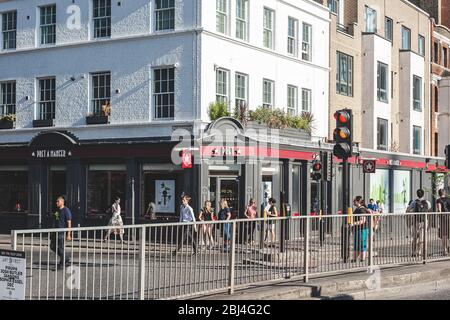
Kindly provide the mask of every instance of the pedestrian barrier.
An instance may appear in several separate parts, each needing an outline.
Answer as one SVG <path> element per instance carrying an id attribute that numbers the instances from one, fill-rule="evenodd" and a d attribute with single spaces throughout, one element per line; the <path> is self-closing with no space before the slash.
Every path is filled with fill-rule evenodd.
<path id="1" fill-rule="evenodd" d="M 83 228 L 24 230 L 12 231 L 12 249 L 26 252 L 27 268 L 26 299 L 177 299 L 228 291 L 231 295 L 236 289 L 260 283 L 299 278 L 307 282 L 312 277 L 409 264 L 415 264 L 448 259 L 448 245 L 450 213 L 412 213 L 408 214 L 337 215 L 241 220 L 123 226 L 124 243 L 114 232 L 121 233 L 116 227 L 89 227 Z M 110 230 L 114 233 L 107 240 L 103 240 Z"/>

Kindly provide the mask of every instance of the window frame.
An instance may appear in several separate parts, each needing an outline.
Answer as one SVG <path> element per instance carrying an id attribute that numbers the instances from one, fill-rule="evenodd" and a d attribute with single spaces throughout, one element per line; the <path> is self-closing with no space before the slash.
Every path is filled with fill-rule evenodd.
<path id="1" fill-rule="evenodd" d="M 413 125 L 413 134 L 412 148 L 413 154 L 417 155 L 421 155 L 422 153 L 422 127 L 420 126 Z M 416 132 L 418 132 L 419 136 L 418 142 L 419 144 L 419 149 L 416 149 L 416 143 L 415 145 L 416 139 Z"/>
<path id="2" fill-rule="evenodd" d="M 416 75 L 413 75 L 413 110 L 418 112 L 422 112 L 423 110 L 423 78 Z M 420 90 L 419 92 L 420 100 L 417 100 L 416 97 L 416 80 L 420 80 L 420 86 L 418 87 Z M 420 104 L 418 108 L 417 106 L 417 102 L 418 103 Z"/>
<path id="3" fill-rule="evenodd" d="M 311 113 L 312 111 L 312 97 L 313 99 L 312 93 L 312 89 L 304 88 L 302 88 L 302 97 L 301 112 L 304 113 Z M 304 107 L 305 105 L 305 93 L 306 93 L 308 98 L 307 103 L 307 108 L 306 111 Z"/>
<path id="4" fill-rule="evenodd" d="M 313 27 L 310 23 L 303 22 L 302 25 L 302 60 L 305 61 L 312 62 L 313 58 L 312 56 L 313 34 L 312 36 L 313 31 Z M 305 40 L 305 28 L 310 31 L 308 32 L 309 38 Z M 306 47 L 307 49 L 304 48 Z"/>
<path id="5" fill-rule="evenodd" d="M 249 17 L 249 0 L 236 0 L 236 30 L 235 34 L 236 38 L 246 42 L 249 41 L 249 34 L 248 36 L 249 29 L 248 25 Z M 239 14 L 241 12 L 245 13 L 243 18 L 240 14 Z M 239 4 L 243 4 L 243 8 L 241 8 Z M 241 30 L 241 27 L 243 27 L 243 30 Z M 238 9 L 242 9 L 241 11 Z"/>
<path id="6" fill-rule="evenodd" d="M 364 17 L 365 19 L 365 29 L 364 29 L 366 33 L 377 33 L 378 29 L 377 31 L 378 24 L 377 26 L 378 20 L 378 15 L 377 11 L 369 6 L 365 5 Z M 369 10 L 370 12 L 370 13 L 374 13 L 374 20 L 376 21 L 372 21 L 370 22 L 374 23 L 374 28 L 373 30 L 369 30 L 369 23 L 368 25 L 369 17 Z"/>
<path id="7" fill-rule="evenodd" d="M 411 51 L 411 29 L 403 25 L 402 24 L 401 41 L 401 50 Z M 408 47 L 406 48 L 404 48 L 404 38 L 405 32 L 403 31 L 407 31 L 408 37 Z"/>
<path id="8" fill-rule="evenodd" d="M 267 7 L 264 7 L 263 20 L 263 44 L 264 48 L 270 49 L 273 50 L 275 49 L 275 41 L 274 34 L 276 33 L 275 26 L 275 10 L 272 9 Z M 267 19 L 266 14 L 268 13 L 269 14 L 270 20 L 270 26 L 266 25 Z M 269 43 L 265 42 L 269 40 Z"/>
<path id="9" fill-rule="evenodd" d="M 102 110 L 101 106 L 108 102 L 111 106 L 111 71 L 105 71 L 103 72 L 99 72 L 91 73 L 90 76 L 91 85 L 90 88 L 91 90 L 90 109 L 93 115 L 98 116 L 102 115 Z M 102 77 L 104 82 L 104 87 L 99 85 L 96 87 L 95 86 L 96 79 L 97 77 L 99 82 Z M 96 98 L 96 88 L 98 92 L 99 94 L 101 89 L 105 95 L 100 97 L 100 93 Z M 107 85 L 106 79 L 110 80 L 109 81 L 109 85 Z M 109 90 L 106 89 L 109 88 Z"/>
<path id="10" fill-rule="evenodd" d="M 420 34 L 418 36 L 418 54 L 424 57 L 426 52 L 426 42 L 425 37 Z"/>
<path id="11" fill-rule="evenodd" d="M 354 75 L 353 68 L 354 59 L 353 56 L 344 53 L 337 50 L 336 56 L 337 60 L 336 77 L 336 90 L 337 94 L 344 95 L 344 96 L 353 97 L 354 93 L 353 86 Z M 346 62 L 347 69 L 346 71 L 347 83 L 342 82 L 341 71 L 342 73 L 341 66 L 341 61 L 343 58 Z M 344 86 L 348 89 L 346 91 L 342 91 L 342 86 Z"/>
<path id="12" fill-rule="evenodd" d="M 297 116 L 298 114 L 298 87 L 293 85 L 288 84 L 287 87 L 287 113 L 292 116 Z M 290 96 L 291 92 L 293 92 L 294 93 L 294 97 Z M 294 106 L 291 105 L 292 101 Z"/>
<path id="13" fill-rule="evenodd" d="M 2 33 L 2 50 L 4 51 L 15 50 L 17 49 L 17 10 L 13 10 L 11 11 L 3 12 L 1 13 Z M 8 24 L 11 20 L 15 23 L 13 23 L 13 28 L 9 29 Z M 12 15 L 13 19 L 8 19 L 9 15 Z M 11 43 L 13 43 L 13 46 L 10 46 Z M 7 28 L 5 30 L 5 24 Z M 11 39 L 10 37 L 12 37 L 12 41 Z M 8 44 L 7 46 L 5 45 Z"/>
<path id="14" fill-rule="evenodd" d="M 40 41 L 40 45 L 43 46 L 56 45 L 56 19 L 57 19 L 56 15 L 57 9 L 56 4 L 50 4 L 43 6 L 39 7 L 39 21 Z M 43 14 L 43 10 L 47 10 L 51 9 L 55 11 L 49 13 L 45 12 L 43 16 Z M 52 42 L 43 41 L 44 39 L 47 40 L 49 36 L 51 36 Z M 47 19 L 50 15 L 52 22 L 47 24 Z M 43 24 L 43 17 L 45 21 Z M 51 30 L 53 33 L 47 31 Z"/>
<path id="15" fill-rule="evenodd" d="M 228 16 L 229 0 L 216 0 L 216 32 L 217 32 L 228 35 L 229 31 L 228 22 Z M 219 20 L 222 24 L 223 21 L 223 26 L 224 30 L 219 30 Z M 224 5 L 224 7 L 225 11 L 221 10 L 224 8 L 219 6 L 219 3 Z M 222 21 L 220 21 L 220 18 L 225 19 Z"/>
<path id="16" fill-rule="evenodd" d="M 378 61 L 377 62 L 377 101 L 385 103 L 389 103 L 389 65 L 385 63 Z M 384 67 L 385 71 L 385 88 L 381 87 L 382 82 L 381 75 L 381 71 Z M 381 95 L 384 94 L 384 96 Z"/>
<path id="17" fill-rule="evenodd" d="M 288 17 L 288 26 L 287 47 L 287 53 L 295 57 L 298 57 L 298 51 L 299 53 L 298 47 L 298 43 L 299 43 L 298 39 L 299 31 L 299 20 L 295 18 L 291 17 Z M 294 36 L 291 35 L 291 20 L 294 24 L 293 28 Z M 293 52 L 290 52 L 291 47 L 292 45 Z"/>
<path id="18" fill-rule="evenodd" d="M 387 16 L 385 16 L 385 38 L 393 43 L 394 30 L 393 19 Z M 390 29 L 387 27 L 389 24 L 390 22 Z M 388 33 L 388 30 L 390 30 L 390 33 Z"/>
<path id="19" fill-rule="evenodd" d="M 12 114 L 16 114 L 17 98 L 17 89 L 15 80 L 11 81 L 0 81 L 0 116 L 5 115 Z"/>
<path id="20" fill-rule="evenodd" d="M 56 116 L 56 77 L 52 76 L 46 77 L 38 78 L 38 99 L 37 103 L 38 107 L 38 120 L 54 120 Z M 46 97 L 46 91 L 49 91 L 51 98 L 46 100 L 46 98 L 42 99 L 42 96 Z M 45 81 L 50 81 L 50 87 L 47 89 Z M 50 111 L 46 110 L 50 107 Z M 46 116 L 50 113 L 50 117 Z M 42 85 L 44 82 L 44 88 Z"/>
<path id="21" fill-rule="evenodd" d="M 239 107 L 243 101 L 244 105 L 248 106 L 249 94 L 249 78 L 248 74 L 243 73 L 239 72 L 235 72 L 235 107 Z M 243 78 L 244 80 L 244 86 L 242 91 L 242 86 L 239 85 L 243 82 L 238 81 L 238 78 Z M 246 97 L 238 96 L 238 95 L 238 91 L 244 93 Z"/>
<path id="22" fill-rule="evenodd" d="M 155 10 L 154 8 L 155 16 L 155 31 L 158 32 L 171 31 L 175 30 L 175 23 L 176 7 L 175 0 L 167 0 L 168 5 L 169 6 L 165 7 L 158 8 L 158 4 L 164 2 L 158 2 L 161 1 L 165 1 L 163 0 L 155 0 Z M 164 25 L 164 21 L 168 21 L 170 25 L 166 28 Z M 164 14 L 168 14 L 169 18 L 167 19 L 160 19 L 165 17 Z M 172 2 L 174 4 L 171 6 Z"/>
<path id="23" fill-rule="evenodd" d="M 154 119 L 161 120 L 171 120 L 175 119 L 175 105 L 176 107 L 175 99 L 175 95 L 176 87 L 175 89 L 176 81 L 175 83 L 176 75 L 176 68 L 173 66 L 164 66 L 162 67 L 158 67 L 152 68 L 153 81 L 153 93 L 154 115 Z M 157 87 L 157 81 L 161 82 L 161 85 L 165 84 L 162 82 L 166 82 L 166 88 L 170 89 L 172 81 L 173 91 L 168 90 L 166 91 L 162 91 L 162 86 L 160 88 L 160 90 L 158 93 L 156 89 Z M 163 72 L 161 76 L 159 80 L 157 80 L 156 72 L 161 71 L 166 70 L 168 77 L 167 79 L 162 79 Z M 169 103 L 170 104 L 166 105 L 158 103 L 158 98 L 161 97 L 160 101 L 164 101 L 164 96 L 168 96 L 167 98 Z M 169 108 L 167 112 L 168 116 L 164 118 L 164 109 L 165 107 Z M 173 71 L 173 77 L 171 80 L 170 75 Z"/>
<path id="24" fill-rule="evenodd" d="M 230 71 L 226 69 L 222 68 L 217 68 L 215 74 L 216 72 L 216 78 L 215 82 L 216 86 L 216 100 L 214 101 L 218 102 L 225 103 L 228 107 L 230 103 Z M 219 74 L 221 73 L 226 76 L 225 82 L 221 81 L 220 83 L 225 87 L 225 93 L 219 93 L 218 90 L 220 86 L 218 81 L 219 79 Z"/>
<path id="25" fill-rule="evenodd" d="M 111 38 L 112 24 L 112 0 L 92 0 L 92 21 L 93 39 L 106 39 Z M 106 5 L 104 7 L 100 6 L 101 1 L 105 1 Z M 105 15 L 100 15 L 100 10 L 106 10 Z M 98 16 L 95 15 L 96 11 L 96 4 L 100 5 L 97 8 Z M 102 24 L 106 22 L 105 26 Z M 97 21 L 99 24 L 101 25 L 97 25 Z M 109 15 L 107 14 L 109 10 Z M 102 33 L 105 32 L 105 35 Z"/>
<path id="26" fill-rule="evenodd" d="M 381 118 L 377 118 L 377 150 L 388 151 L 389 135 L 389 123 L 388 119 Z M 385 127 L 385 131 L 384 135 L 385 137 L 385 141 L 381 141 L 381 128 L 383 124 Z M 382 143 L 386 142 L 385 143 L 385 144 Z"/>
<path id="27" fill-rule="evenodd" d="M 273 109 L 273 108 L 275 104 L 275 82 L 272 80 L 267 79 L 263 79 L 263 97 L 262 104 L 264 108 Z M 266 88 L 270 88 L 270 92 L 267 92 Z M 268 97 L 270 97 L 270 101 L 267 100 Z"/>

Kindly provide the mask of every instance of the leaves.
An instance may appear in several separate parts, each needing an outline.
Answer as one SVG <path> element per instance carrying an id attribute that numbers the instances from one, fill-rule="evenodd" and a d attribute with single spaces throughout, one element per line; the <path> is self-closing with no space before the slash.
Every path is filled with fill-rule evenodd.
<path id="1" fill-rule="evenodd" d="M 227 104 L 222 102 L 214 102 L 209 105 L 208 114 L 210 118 L 211 122 L 219 119 L 223 117 L 229 117 L 230 115 Z"/>

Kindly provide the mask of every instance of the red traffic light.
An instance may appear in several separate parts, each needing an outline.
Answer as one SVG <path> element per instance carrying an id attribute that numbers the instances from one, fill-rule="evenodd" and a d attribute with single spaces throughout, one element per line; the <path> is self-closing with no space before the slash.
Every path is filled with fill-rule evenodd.
<path id="1" fill-rule="evenodd" d="M 350 121 L 351 117 L 350 113 L 344 110 L 340 110 L 342 111 L 338 111 L 334 114 L 334 118 L 341 124 L 346 124 Z"/>
<path id="2" fill-rule="evenodd" d="M 322 163 L 319 162 L 315 162 L 313 165 L 313 171 L 321 171 L 322 169 Z"/>

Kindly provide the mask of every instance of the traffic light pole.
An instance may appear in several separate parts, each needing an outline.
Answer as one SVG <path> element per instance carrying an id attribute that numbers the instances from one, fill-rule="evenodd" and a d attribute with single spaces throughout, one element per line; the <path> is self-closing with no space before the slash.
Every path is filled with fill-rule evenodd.
<path id="1" fill-rule="evenodd" d="M 350 181 L 350 174 L 348 158 L 343 160 L 342 183 L 342 191 L 343 189 L 342 196 L 343 194 L 342 203 L 342 215 L 341 240 L 342 238 L 341 247 L 341 256 L 345 264 L 348 261 L 350 248 L 349 244 L 350 236 L 350 227 L 347 221 L 348 214 L 348 210 L 350 203 L 349 195 Z"/>

